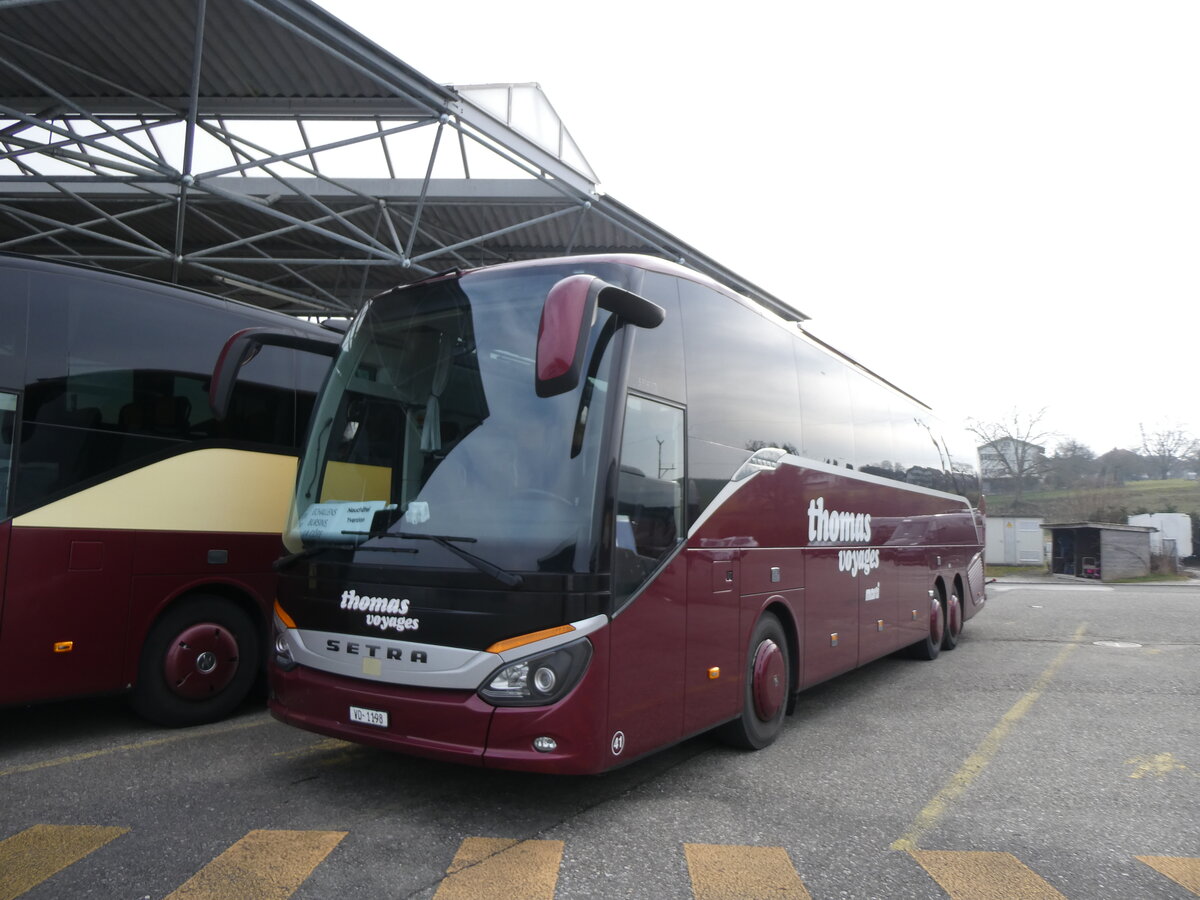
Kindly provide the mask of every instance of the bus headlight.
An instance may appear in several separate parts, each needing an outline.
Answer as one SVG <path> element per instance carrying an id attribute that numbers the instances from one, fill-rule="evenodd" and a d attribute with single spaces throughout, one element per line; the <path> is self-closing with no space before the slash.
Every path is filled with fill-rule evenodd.
<path id="1" fill-rule="evenodd" d="M 274 661 L 277 667 L 284 671 L 290 671 L 298 665 L 293 656 L 291 648 L 286 635 L 286 630 L 281 630 L 276 622 L 276 631 L 274 643 Z"/>
<path id="2" fill-rule="evenodd" d="M 478 692 L 483 699 L 496 706 L 532 706 L 549 704 L 557 701 L 576 685 L 586 668 L 591 656 L 591 643 L 585 639 L 502 666 L 487 678 Z"/>

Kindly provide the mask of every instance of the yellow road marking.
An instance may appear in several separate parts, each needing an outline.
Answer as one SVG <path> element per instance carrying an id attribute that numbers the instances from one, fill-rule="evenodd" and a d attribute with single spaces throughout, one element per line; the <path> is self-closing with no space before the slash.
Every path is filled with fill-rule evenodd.
<path id="1" fill-rule="evenodd" d="M 937 851 L 911 850 L 911 855 L 931 875 L 953 900 L 1065 900 L 1064 896 L 1022 863 L 1013 854 L 998 852 Z"/>
<path id="2" fill-rule="evenodd" d="M 287 900 L 345 836 L 347 832 L 315 831 L 254 830 L 209 863 L 169 896 L 166 900 Z"/>
<path id="3" fill-rule="evenodd" d="M 503 839 L 471 837 L 463 840 L 433 900 L 514 900 L 553 900 L 564 847 L 563 841 L 535 840 L 520 841 Z"/>
<path id="4" fill-rule="evenodd" d="M 353 749 L 361 749 L 361 745 L 357 745 L 343 740 L 332 738 L 327 738 L 303 747 L 287 750 L 274 752 L 272 756 L 291 759 L 309 755 L 334 752 L 342 752 Z"/>
<path id="5" fill-rule="evenodd" d="M 121 827 L 36 825 L 0 842 L 0 900 L 12 900 L 53 875 L 85 857 L 129 830 Z"/>
<path id="6" fill-rule="evenodd" d="M 1128 776 L 1133 779 L 1139 779 L 1150 776 L 1164 777 L 1175 771 L 1189 771 L 1188 767 L 1182 764 L 1170 753 L 1163 753 L 1150 757 L 1136 757 L 1126 760 L 1126 764 L 1135 766 L 1134 771 Z"/>
<path id="7" fill-rule="evenodd" d="M 1196 895 L 1200 897 L 1200 858 L 1169 857 L 1159 856 L 1138 856 L 1137 859 L 1147 865 L 1176 882 Z"/>
<path id="8" fill-rule="evenodd" d="M 1063 648 L 1051 663 L 1042 673 L 1033 687 L 1014 704 L 934 798 L 923 808 L 905 834 L 890 845 L 893 850 L 913 851 L 917 849 L 920 839 L 933 828 L 952 803 L 965 792 L 995 756 L 1004 740 L 1015 725 L 1023 718 L 1042 695 L 1070 654 L 1079 646 L 1087 627 L 1086 623 L 1079 626 L 1070 644 Z"/>
<path id="9" fill-rule="evenodd" d="M 185 732 L 178 732 L 164 737 L 61 757 L 44 761 L 0 769 L 0 777 L 40 770 L 87 760 L 120 752 L 135 751 L 186 740 L 213 736 L 268 724 L 273 721 L 265 711 L 261 718 L 254 721 L 238 723 L 208 729 L 201 731 L 189 729 Z"/>
<path id="10" fill-rule="evenodd" d="M 811 900 L 811 896 L 800 879 L 786 850 L 780 847 L 737 846 L 697 844 L 684 844 L 685 852 L 695 900 L 741 900 L 745 898 L 758 898 L 776 900 Z"/>

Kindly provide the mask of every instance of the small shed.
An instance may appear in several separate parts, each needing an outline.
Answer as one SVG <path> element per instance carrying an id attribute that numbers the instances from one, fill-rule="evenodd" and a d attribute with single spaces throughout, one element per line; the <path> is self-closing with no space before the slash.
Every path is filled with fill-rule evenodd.
<path id="1" fill-rule="evenodd" d="M 1003 516 L 988 516 L 986 520 L 986 536 L 985 553 L 987 563 L 993 565 L 1028 566 L 1043 566 L 1045 562 L 1045 551 L 1041 517 Z"/>
<path id="2" fill-rule="evenodd" d="M 1084 523 L 1047 524 L 1042 527 L 1051 533 L 1051 573 L 1093 578 L 1105 581 L 1149 575 L 1151 566 L 1150 535 L 1155 529 L 1148 527 L 1102 523 Z"/>

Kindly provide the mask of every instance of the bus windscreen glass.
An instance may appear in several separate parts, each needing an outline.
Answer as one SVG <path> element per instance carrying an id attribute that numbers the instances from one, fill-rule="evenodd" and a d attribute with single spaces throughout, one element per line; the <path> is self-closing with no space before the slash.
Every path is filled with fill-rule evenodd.
<path id="1" fill-rule="evenodd" d="M 353 544 L 376 563 L 452 569 L 479 568 L 455 548 L 509 571 L 569 573 L 588 570 L 596 534 L 597 472 L 612 362 L 610 314 L 601 311 L 589 334 L 584 377 L 573 391 L 547 399 L 536 396 L 535 362 L 539 317 L 549 288 L 571 271 L 557 266 L 510 274 L 499 272 L 433 282 L 375 298 L 352 328 L 315 416 L 286 542 L 293 552 Z"/>

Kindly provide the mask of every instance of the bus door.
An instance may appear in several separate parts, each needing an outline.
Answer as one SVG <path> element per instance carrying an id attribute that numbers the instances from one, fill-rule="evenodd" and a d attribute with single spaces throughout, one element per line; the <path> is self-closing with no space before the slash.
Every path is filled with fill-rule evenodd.
<path id="1" fill-rule="evenodd" d="M 683 720 L 682 687 L 688 588 L 687 554 L 679 551 L 683 537 L 683 409 L 633 394 L 627 400 L 619 479 L 613 574 L 614 615 L 611 627 L 609 734 L 613 754 L 635 756 L 681 737 Z"/>
<path id="2" fill-rule="evenodd" d="M 0 699 L 40 700 L 70 695 L 114 691 L 124 686 L 120 666 L 128 620 L 129 560 L 132 532 L 105 525 L 111 515 L 137 498 L 111 488 L 111 482 L 73 491 L 95 460 L 97 441 L 108 433 L 99 427 L 100 411 L 82 399 L 88 395 L 68 388 L 35 404 L 28 391 L 22 398 L 19 421 L 13 395 L 5 395 L 3 416 L 13 419 L 13 433 L 3 452 L 11 457 L 7 511 L 31 506 L 7 521 L 3 621 L 0 631 Z M 37 502 L 54 490 L 62 495 L 56 500 Z"/>

